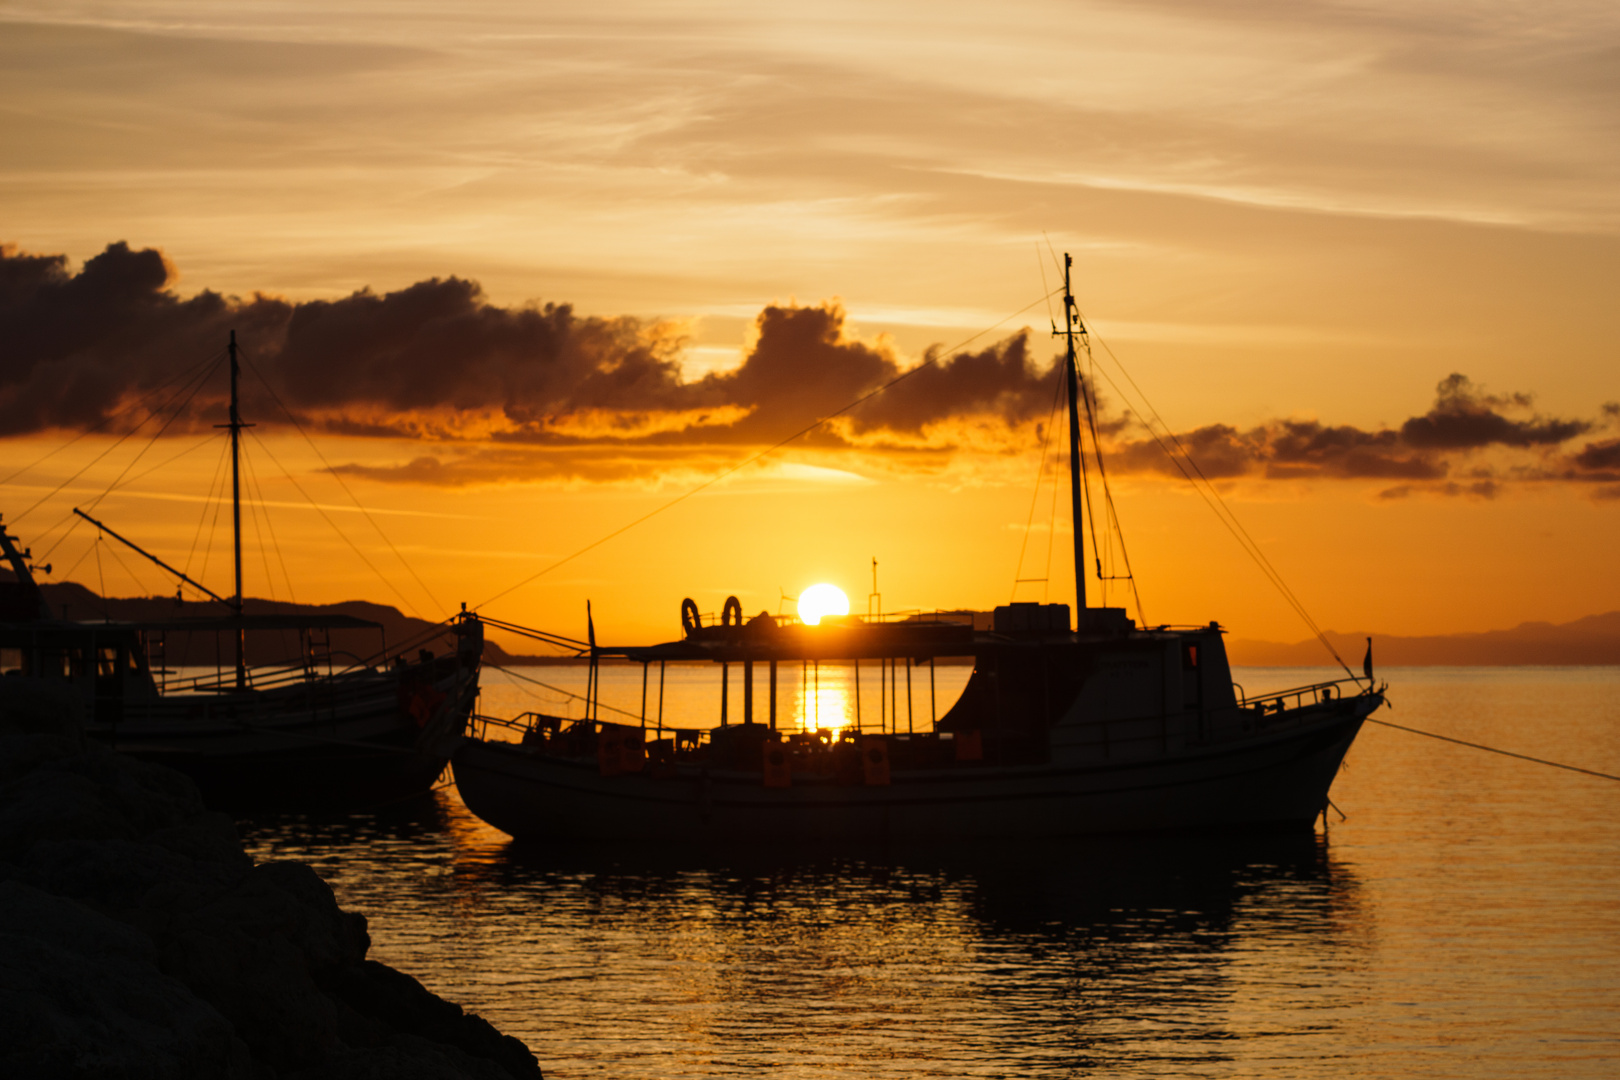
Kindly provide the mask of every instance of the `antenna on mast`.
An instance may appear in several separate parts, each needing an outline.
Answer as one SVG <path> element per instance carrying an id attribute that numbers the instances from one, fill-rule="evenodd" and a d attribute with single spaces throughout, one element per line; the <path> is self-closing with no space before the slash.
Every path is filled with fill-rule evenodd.
<path id="1" fill-rule="evenodd" d="M 1083 620 L 1083 614 L 1086 609 L 1085 561 L 1082 522 L 1083 511 L 1081 486 L 1080 399 L 1076 343 L 1077 334 L 1083 341 L 1086 334 L 1072 291 L 1071 280 L 1072 255 L 1064 253 L 1064 291 L 1065 327 L 1061 332 L 1066 341 L 1066 372 L 1068 407 L 1069 451 L 1074 549 L 1077 627 Z"/>

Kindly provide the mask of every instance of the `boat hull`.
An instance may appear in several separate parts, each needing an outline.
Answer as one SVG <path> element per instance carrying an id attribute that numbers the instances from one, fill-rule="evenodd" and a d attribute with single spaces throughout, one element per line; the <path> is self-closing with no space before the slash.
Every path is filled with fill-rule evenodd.
<path id="1" fill-rule="evenodd" d="M 87 734 L 115 750 L 180 770 L 196 782 L 209 805 L 224 809 L 304 809 L 363 808 L 424 793 L 442 773 L 471 713 L 477 691 L 477 671 L 455 667 L 421 683 L 433 705 L 413 712 L 399 678 L 387 671 L 320 681 L 305 686 L 212 695 L 177 695 L 124 704 L 115 723 L 104 720 L 87 724 Z"/>
<path id="2" fill-rule="evenodd" d="M 466 739 L 452 757 L 455 780 L 465 803 L 475 815 L 514 837 L 531 840 L 799 843 L 833 841 L 931 842 L 1277 826 L 1307 827 L 1324 808 L 1329 787 L 1365 717 L 1379 703 L 1375 696 L 1347 699 L 1309 721 L 1215 745 L 1189 748 L 1154 759 L 1077 765 L 978 766 L 894 772 L 888 786 L 840 784 L 830 778 L 794 778 L 790 788 L 765 788 L 760 773 L 678 766 L 674 775 L 602 775 L 594 759 L 555 757 L 510 744 Z"/>

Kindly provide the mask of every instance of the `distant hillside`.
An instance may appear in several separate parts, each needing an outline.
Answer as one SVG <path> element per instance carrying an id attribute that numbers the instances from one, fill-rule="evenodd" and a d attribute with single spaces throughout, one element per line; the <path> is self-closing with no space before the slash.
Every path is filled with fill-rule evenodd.
<path id="1" fill-rule="evenodd" d="M 1508 630 L 1433 636 L 1400 636 L 1361 632 L 1346 635 L 1330 631 L 1326 635 L 1349 665 L 1359 669 L 1368 636 L 1372 636 L 1375 666 L 1600 665 L 1620 665 L 1620 610 L 1557 625 L 1544 622 L 1527 622 Z M 1234 639 L 1227 643 L 1232 663 L 1259 666 L 1317 666 L 1329 661 L 1321 644 L 1313 639 L 1291 644 Z"/>
<path id="2" fill-rule="evenodd" d="M 454 639 L 446 627 L 404 615 L 395 607 L 358 600 L 322 605 L 300 604 L 248 598 L 243 606 L 248 615 L 345 615 L 380 623 L 382 637 L 374 630 L 342 630 L 332 632 L 332 648 L 361 659 L 375 654 L 384 641 L 391 650 L 420 639 L 412 648 L 429 648 L 442 653 L 454 647 Z M 188 601 L 180 605 L 171 597 L 113 598 L 103 599 L 87 587 L 70 582 L 42 584 L 41 590 L 56 614 L 75 620 L 153 621 L 216 617 L 228 613 L 222 604 L 212 601 Z M 289 644 L 295 655 L 298 642 L 274 631 L 252 632 L 248 637 L 248 659 L 253 664 L 273 664 L 287 660 Z M 194 640 L 184 646 L 177 640 L 166 643 L 171 651 L 165 662 L 176 665 L 211 665 L 217 661 L 212 640 Z M 484 656 L 489 663 L 506 666 L 537 662 L 542 658 L 510 654 L 495 643 L 486 641 Z M 13 573 L 0 569 L 0 581 L 15 581 Z M 173 651 L 184 647 L 189 650 L 183 655 Z"/>
<path id="3" fill-rule="evenodd" d="M 1529 621 L 1509 630 L 1433 636 L 1401 636 L 1362 632 L 1345 634 L 1329 631 L 1326 635 L 1348 664 L 1359 670 L 1367 636 L 1373 637 L 1376 666 L 1620 665 L 1620 610 L 1561 624 Z M 224 614 L 218 602 L 188 602 L 178 607 L 172 598 L 114 598 L 104 601 L 91 590 L 74 582 L 41 586 L 49 604 L 70 618 L 151 621 Z M 357 600 L 321 606 L 249 599 L 245 606 L 249 614 L 343 614 L 380 623 L 390 648 L 424 637 L 421 647 L 442 650 L 454 647 L 447 630 L 405 615 L 392 606 Z M 1317 640 L 1283 643 L 1233 638 L 1226 645 L 1233 664 L 1256 666 L 1320 666 L 1331 661 Z M 488 641 L 484 658 L 496 666 L 571 663 L 560 657 L 513 654 Z M 378 649 L 376 631 L 342 631 L 334 633 L 334 648 L 367 657 Z M 249 656 L 253 663 L 274 663 L 284 647 L 267 632 L 249 638 Z M 214 664 L 212 642 L 192 643 L 193 655 L 169 657 L 170 664 Z M 9 570 L 0 569 L 0 580 L 13 580 Z"/>

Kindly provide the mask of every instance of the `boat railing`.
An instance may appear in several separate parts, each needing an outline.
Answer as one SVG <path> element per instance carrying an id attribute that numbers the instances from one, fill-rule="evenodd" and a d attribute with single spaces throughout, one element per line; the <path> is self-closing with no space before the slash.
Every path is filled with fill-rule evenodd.
<path id="1" fill-rule="evenodd" d="M 311 666 L 300 663 L 274 667 L 260 666 L 247 667 L 246 673 L 249 688 L 259 690 L 291 686 L 318 679 L 329 678 Z M 174 678 L 165 677 L 163 689 L 165 693 L 224 693 L 236 690 L 233 673 L 210 671 L 204 674 Z M 363 667 L 352 667 L 336 673 L 336 677 L 367 673 L 375 669 Z"/>
<path id="2" fill-rule="evenodd" d="M 919 609 L 906 609 L 890 612 L 860 615 L 852 613 L 848 616 L 837 617 L 868 625 L 940 625 L 973 626 L 974 611 L 944 610 L 926 611 Z M 724 626 L 723 613 L 702 612 L 697 615 L 697 626 L 705 628 Z M 779 614 L 770 615 L 776 625 L 782 627 L 806 625 L 797 615 Z"/>
<path id="3" fill-rule="evenodd" d="M 1363 692 L 1364 680 L 1351 677 L 1314 683 L 1309 685 L 1252 696 L 1246 694 L 1239 684 L 1234 683 L 1234 689 L 1238 691 L 1238 703 L 1241 708 L 1258 709 L 1264 712 L 1279 712 L 1287 707 L 1287 702 L 1291 699 L 1296 708 L 1337 699 L 1344 696 L 1339 688 L 1346 685 L 1354 686 L 1357 694 Z"/>
<path id="4" fill-rule="evenodd" d="M 498 732 L 511 732 L 520 737 L 534 737 L 555 736 L 564 729 L 589 724 L 592 734 L 599 734 L 603 728 L 617 728 L 636 727 L 634 723 L 566 717 L 532 711 L 527 711 L 512 717 L 501 717 L 474 712 L 470 717 L 472 735 L 482 740 L 486 739 L 492 729 Z M 708 729 L 684 728 L 650 723 L 641 728 L 649 739 L 676 738 L 693 745 L 707 741 Z"/>

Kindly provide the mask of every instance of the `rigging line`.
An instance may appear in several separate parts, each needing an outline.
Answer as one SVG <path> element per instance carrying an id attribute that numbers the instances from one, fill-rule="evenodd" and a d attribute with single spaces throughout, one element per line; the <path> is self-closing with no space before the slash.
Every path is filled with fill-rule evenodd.
<path id="1" fill-rule="evenodd" d="M 1042 230 L 1042 236 L 1045 241 L 1054 266 L 1054 270 L 1061 270 L 1062 266 L 1054 247 L 1046 230 Z"/>
<path id="2" fill-rule="evenodd" d="M 142 578 L 134 572 L 123 559 L 118 549 L 114 547 L 109 549 L 115 559 L 129 576 L 135 581 L 143 596 L 150 595 L 156 597 L 156 593 L 150 593 Z"/>
<path id="3" fill-rule="evenodd" d="M 185 561 L 182 565 L 182 572 L 189 573 L 192 560 L 195 555 L 203 526 L 208 519 L 208 512 L 214 505 L 216 489 L 223 495 L 222 480 L 225 463 L 229 457 L 229 441 L 221 440 L 219 457 L 216 463 L 216 469 L 200 511 L 199 520 Z"/>
<path id="4" fill-rule="evenodd" d="M 87 436 L 95 433 L 121 415 L 145 404 L 147 400 L 161 392 L 177 379 L 189 376 L 198 367 L 216 362 L 222 353 L 207 358 L 190 368 L 175 374 L 140 398 L 109 414 L 96 424 L 82 431 L 71 439 L 51 450 L 41 457 L 17 470 L 0 480 L 0 486 L 6 485 Z"/>
<path id="5" fill-rule="evenodd" d="M 1030 303 L 988 327 L 975 333 L 943 352 L 933 356 L 834 412 L 826 415 L 785 438 L 737 464 L 730 467 L 612 532 L 581 548 L 478 604 L 470 609 L 476 611 L 502 598 L 703 491 L 729 476 L 759 461 L 830 421 L 854 409 L 921 371 L 957 353 L 975 340 L 992 332 L 1050 298 L 1050 294 Z"/>
<path id="6" fill-rule="evenodd" d="M 131 486 L 152 473 L 164 468 L 176 461 L 211 443 L 216 436 L 211 434 L 206 436 L 188 448 L 153 466 L 120 484 L 116 484 L 106 492 L 103 496 Z"/>
<path id="7" fill-rule="evenodd" d="M 274 515 L 270 514 L 256 470 L 249 457 L 247 461 L 251 485 L 264 509 L 264 519 L 271 537 L 271 545 L 275 552 L 292 602 L 297 603 L 296 591 L 285 562 L 284 554 L 274 527 Z M 268 576 L 270 572 L 267 565 L 266 570 Z"/>
<path id="8" fill-rule="evenodd" d="M 1368 716 L 1366 722 L 1380 725 L 1505 756 L 1605 779 L 1620 781 L 1620 775 L 1610 774 L 1489 746 L 1402 725 Z"/>
<path id="9" fill-rule="evenodd" d="M 1056 290 L 1050 290 L 1046 275 L 1044 261 L 1040 259 L 1040 246 L 1038 241 L 1035 245 L 1036 251 L 1038 268 L 1042 278 L 1043 290 L 1047 290 L 1046 300 L 1050 322 L 1055 332 L 1055 314 L 1050 301 Z"/>
<path id="10" fill-rule="evenodd" d="M 262 497 L 256 502 L 253 498 L 253 474 L 250 466 L 247 471 L 249 497 L 247 501 L 250 522 L 253 529 L 255 542 L 261 557 L 261 563 L 266 575 L 266 587 L 271 601 L 275 601 L 274 584 L 264 540 L 264 531 L 260 523 Z"/>
<path id="11" fill-rule="evenodd" d="M 1242 524 L 1214 486 L 1162 418 L 1104 340 L 1104 349 L 1139 396 L 1146 409 L 1165 431 L 1181 455 L 1172 452 L 1150 423 L 1143 424 L 1155 442 L 1199 494 L 1217 517 L 1329 653 L 1353 679 L 1354 674 Z M 1098 370 L 1114 389 L 1126 397 L 1123 388 L 1100 366 Z M 1189 473 L 1187 466 L 1191 466 L 1198 478 Z"/>
<path id="12" fill-rule="evenodd" d="M 1019 555 L 1010 602 L 1016 600 L 1017 586 L 1021 574 L 1034 514 L 1038 501 L 1040 483 L 1046 468 L 1050 437 L 1063 381 L 1057 378 L 1052 402 L 1046 427 L 1043 433 L 1042 451 L 1037 470 L 1037 474 Z M 1048 577 L 1050 558 L 1050 542 L 1048 548 Z M 1055 481 L 1053 487 L 1055 492 L 1056 488 Z"/>
<path id="13" fill-rule="evenodd" d="M 1103 582 L 1105 605 L 1107 585 L 1103 577 L 1100 553 L 1101 549 L 1098 543 L 1094 519 L 1094 504 L 1090 489 L 1089 469 L 1084 448 L 1084 432 L 1082 429 L 1077 436 L 1080 443 L 1077 458 L 1081 466 L 1082 482 L 1086 523 L 1092 542 L 1092 550 L 1099 580 Z M 1083 401 L 1087 395 L 1083 381 L 1080 381 L 1080 390 Z M 1077 382 L 1079 377 L 1079 357 L 1077 353 L 1075 360 Z M 1094 444 L 1094 451 L 1100 464 L 1100 453 Z M 1075 529 L 1079 529 L 1079 522 L 1075 521 Z M 1077 582 L 1076 587 L 1078 591 L 1082 584 Z M 1083 572 L 1077 566 L 1077 574 Z"/>
<path id="14" fill-rule="evenodd" d="M 1045 578 L 1043 585 L 1043 602 L 1050 601 L 1051 564 L 1055 546 L 1057 506 L 1061 485 L 1057 479 L 1063 470 L 1059 459 L 1055 454 L 1053 464 L 1053 480 L 1050 486 L 1051 491 L 1048 524 L 1048 543 L 1043 574 Z M 1058 402 L 1054 401 L 1054 414 Z M 1066 435 L 1067 428 L 1065 424 L 1063 430 Z"/>
<path id="15" fill-rule="evenodd" d="M 189 393 L 172 414 L 148 440 L 147 444 L 143 446 L 102 494 L 95 497 L 88 505 L 93 509 L 108 495 L 118 487 L 120 482 L 139 461 L 156 443 L 180 416 L 198 392 L 207 382 L 207 372 L 203 377 L 198 379 Z"/>
<path id="16" fill-rule="evenodd" d="M 249 357 L 244 357 L 248 366 L 299 433 L 311 447 L 326 468 L 328 473 L 344 491 L 410 575 L 422 589 L 437 610 L 442 611 L 445 606 L 397 548 L 365 506 L 353 493 L 336 470 L 327 460 L 318 447 Z"/>
<path id="17" fill-rule="evenodd" d="M 280 470 L 287 479 L 322 517 L 327 523 L 385 586 L 393 592 L 415 617 L 421 617 L 419 612 L 407 597 L 385 576 L 381 572 L 363 552 L 336 524 L 325 511 L 320 507 L 269 449 L 266 443 L 257 434 L 250 431 L 250 436 Z"/>
<path id="18" fill-rule="evenodd" d="M 203 580 L 206 576 L 207 567 L 210 561 L 214 538 L 217 533 L 219 520 L 225 505 L 222 490 L 221 497 L 214 504 L 214 515 L 210 525 L 208 542 L 203 549 L 203 564 L 197 576 L 198 581 Z"/>
<path id="19" fill-rule="evenodd" d="M 1146 411 L 1152 415 L 1152 419 L 1157 421 L 1198 476 L 1210 490 L 1219 504 L 1222 512 L 1232 520 L 1228 530 L 1235 528 L 1234 537 L 1241 533 L 1240 543 L 1246 542 L 1252 550 L 1251 557 L 1257 560 L 1272 579 L 1275 585 L 1318 638 L 1345 670 L 1349 670 L 1315 622 L 1270 562 L 1258 544 L 1249 534 L 1236 515 L 1226 504 L 1223 498 L 1192 457 L 1169 426 L 1160 415 L 1126 368 L 1105 340 L 1099 337 L 1099 342 L 1146 407 Z M 1175 458 L 1168 450 L 1155 434 L 1155 440 L 1175 462 Z M 1109 383 L 1119 389 L 1110 376 Z M 1182 469 L 1183 474 L 1187 475 L 1186 470 Z M 1151 425 L 1147 425 L 1151 434 Z M 1192 476 L 1187 477 L 1192 482 Z"/>
<path id="20" fill-rule="evenodd" d="M 1130 562 L 1123 528 L 1120 522 L 1107 476 L 1096 419 L 1099 408 L 1095 398 L 1094 377 L 1098 369 L 1088 339 L 1084 346 L 1085 355 L 1091 362 L 1092 381 L 1081 388 L 1086 404 L 1088 424 L 1093 439 L 1093 450 L 1097 460 L 1099 475 L 1103 489 L 1107 517 L 1112 525 L 1112 535 L 1117 538 L 1120 549 L 1120 557 L 1124 564 L 1126 580 L 1130 582 L 1133 597 L 1136 602 L 1138 617 L 1145 627 L 1147 622 L 1137 583 Z"/>
<path id="21" fill-rule="evenodd" d="M 1223 502 L 1217 502 L 1218 494 L 1201 471 L 1195 477 L 1152 427 L 1147 426 L 1148 432 L 1160 449 L 1200 496 L 1222 524 L 1295 612 L 1313 632 L 1351 677 L 1355 677 L 1296 598 L 1286 586 L 1276 571 L 1256 548 L 1256 544 L 1231 516 L 1231 512 Z M 1104 370 L 1103 375 L 1117 391 L 1121 389 Z M 1189 457 L 1187 465 L 1197 466 Z"/>
<path id="22" fill-rule="evenodd" d="M 73 573 L 90 555 L 94 548 L 94 544 L 90 547 L 87 547 L 84 552 L 68 569 L 61 577 L 61 580 L 65 582 L 71 579 Z M 82 519 L 75 518 L 76 521 L 82 521 Z"/>
<path id="23" fill-rule="evenodd" d="M 120 437 L 98 455 L 50 492 L 21 513 L 13 517 L 13 524 L 20 521 L 80 477 L 128 439 L 138 432 L 146 423 L 159 414 L 185 390 L 183 385 L 168 400 L 149 412 L 137 425 Z M 218 363 L 217 358 L 202 375 L 199 381 L 206 380 L 207 376 Z"/>
<path id="24" fill-rule="evenodd" d="M 588 701 L 587 697 L 517 673 L 509 668 L 485 661 L 484 666 L 493 667 L 507 675 L 533 684 L 575 700 Z M 606 708 L 613 712 L 639 719 L 640 714 L 603 703 L 598 700 L 596 704 L 596 708 Z"/>
<path id="25" fill-rule="evenodd" d="M 98 587 L 103 605 L 104 620 L 110 621 L 110 614 L 108 609 L 103 566 L 101 557 L 102 537 L 98 531 L 94 546 L 98 576 Z"/>

